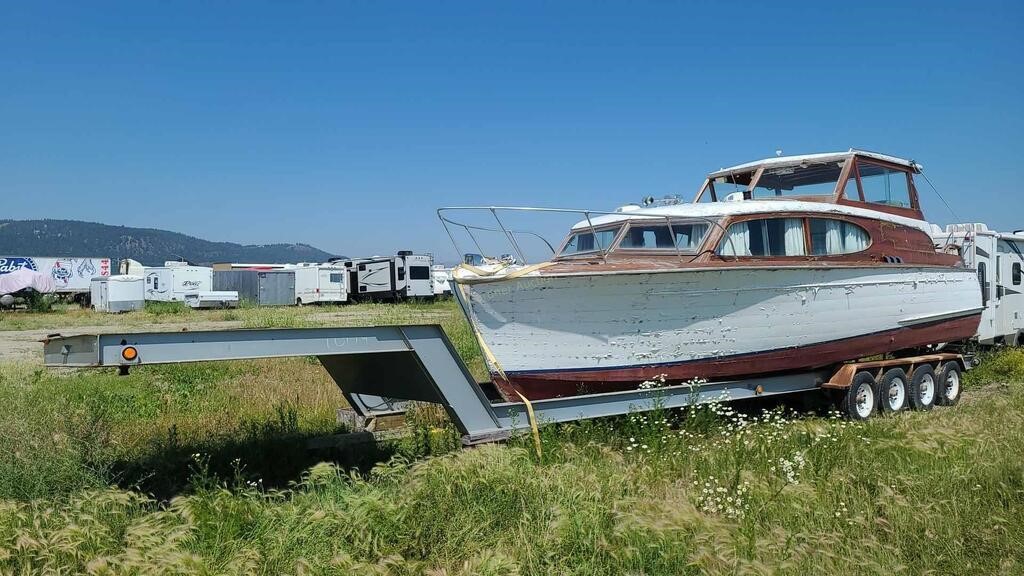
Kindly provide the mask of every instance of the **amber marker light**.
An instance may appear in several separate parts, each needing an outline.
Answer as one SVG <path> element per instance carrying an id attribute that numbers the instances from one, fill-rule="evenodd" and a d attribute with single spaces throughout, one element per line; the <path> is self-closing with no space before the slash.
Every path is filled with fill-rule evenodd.
<path id="1" fill-rule="evenodd" d="M 137 359 L 138 355 L 137 349 L 133 346 L 128 346 L 122 349 L 121 355 L 124 360 L 129 361 L 133 361 Z"/>

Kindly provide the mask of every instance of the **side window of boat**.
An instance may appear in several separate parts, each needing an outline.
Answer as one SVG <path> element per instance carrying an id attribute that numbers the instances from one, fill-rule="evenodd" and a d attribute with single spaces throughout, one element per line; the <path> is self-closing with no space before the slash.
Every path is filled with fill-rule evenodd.
<path id="1" fill-rule="evenodd" d="M 709 225 L 705 223 L 674 223 L 670 225 L 666 224 L 653 224 L 647 225 L 631 224 L 629 228 L 618 245 L 618 249 L 678 249 L 682 251 L 695 251 L 709 229 Z"/>
<path id="2" fill-rule="evenodd" d="M 806 256 L 804 229 L 804 220 L 800 218 L 776 218 L 746 221 L 735 223 L 730 226 L 720 244 L 719 253 L 728 256 Z"/>
<path id="3" fill-rule="evenodd" d="M 864 162 L 858 162 L 858 168 L 865 201 L 884 205 L 909 208 L 911 203 L 907 173 L 885 167 Z"/>
<path id="4" fill-rule="evenodd" d="M 613 229 L 579 232 L 572 235 L 560 254 L 563 255 L 569 255 L 609 249 L 618 231 L 618 227 Z"/>
<path id="5" fill-rule="evenodd" d="M 809 218 L 810 227 L 811 249 L 811 255 L 835 255 L 855 253 L 867 249 L 870 243 L 870 237 L 866 231 L 858 225 L 849 222 L 833 219 Z"/>

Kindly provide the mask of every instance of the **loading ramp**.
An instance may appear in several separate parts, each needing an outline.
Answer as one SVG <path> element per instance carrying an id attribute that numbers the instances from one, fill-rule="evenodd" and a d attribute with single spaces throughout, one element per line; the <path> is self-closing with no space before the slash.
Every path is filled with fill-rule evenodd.
<path id="1" fill-rule="evenodd" d="M 439 325 L 407 325 L 331 328 L 260 329 L 49 336 L 44 342 L 44 364 L 49 367 L 118 368 L 123 372 L 140 365 L 308 356 L 316 356 L 346 397 L 353 411 L 365 419 L 402 412 L 408 400 L 442 405 L 468 445 L 501 440 L 531 428 L 526 403 L 492 401 L 468 370 Z M 531 401 L 536 423 L 557 423 L 720 401 L 816 390 L 830 378 L 828 373 L 810 372 L 703 384 L 699 386 L 680 385 Z"/>

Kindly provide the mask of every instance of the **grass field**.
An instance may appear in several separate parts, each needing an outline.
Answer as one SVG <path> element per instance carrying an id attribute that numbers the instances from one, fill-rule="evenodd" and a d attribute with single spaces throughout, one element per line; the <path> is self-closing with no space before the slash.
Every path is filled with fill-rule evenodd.
<path id="1" fill-rule="evenodd" d="M 428 409 L 412 414 L 410 438 L 373 448 L 319 454 L 303 449 L 307 438 L 337 431 L 334 412 L 343 398 L 313 358 L 139 368 L 126 378 L 95 371 L 47 371 L 33 363 L 0 364 L 0 573 L 193 574 L 1019 574 L 1024 571 L 1024 351 L 1017 348 L 990 356 L 967 377 L 965 397 L 959 406 L 853 423 L 826 415 L 795 415 L 779 405 L 714 405 L 683 412 L 653 413 L 543 429 L 543 456 L 536 456 L 528 437 L 506 444 L 459 451 L 457 435 Z M 263 309 L 197 313 L 151 309 L 134 315 L 102 316 L 83 311 L 23 315 L 1 321 L 9 330 L 117 324 L 138 329 L 162 323 L 231 321 L 250 327 L 440 322 L 477 373 L 481 365 L 471 334 L 451 302 L 428 305 Z"/>

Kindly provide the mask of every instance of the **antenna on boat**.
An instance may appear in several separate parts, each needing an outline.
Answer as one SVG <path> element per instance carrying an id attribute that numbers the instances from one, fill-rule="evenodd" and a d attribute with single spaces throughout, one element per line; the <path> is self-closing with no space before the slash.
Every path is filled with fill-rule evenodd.
<path id="1" fill-rule="evenodd" d="M 781 157 L 783 154 L 783 150 L 780 148 L 779 148 L 775 150 L 776 157 Z"/>
<path id="2" fill-rule="evenodd" d="M 916 169 L 918 174 L 922 176 L 949 211 L 954 218 L 955 221 L 963 221 L 948 203 L 923 171 L 923 166 L 910 159 L 911 166 Z"/>

